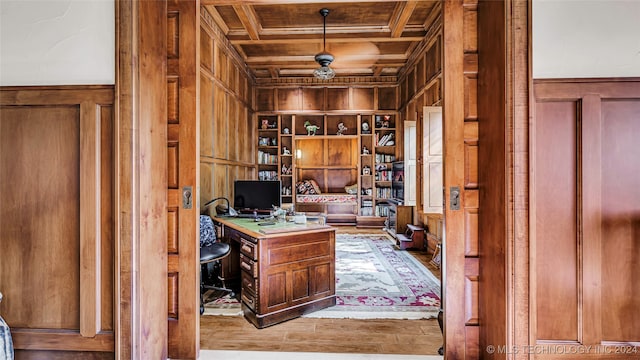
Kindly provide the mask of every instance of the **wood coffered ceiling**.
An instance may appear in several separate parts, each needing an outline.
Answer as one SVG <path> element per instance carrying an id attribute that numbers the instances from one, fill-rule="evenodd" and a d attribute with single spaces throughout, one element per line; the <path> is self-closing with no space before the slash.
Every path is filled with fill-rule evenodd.
<path id="1" fill-rule="evenodd" d="M 438 17 L 440 10 L 440 0 L 395 1 L 327 1 L 321 2 L 282 0 L 263 0 L 245 1 L 223 0 L 200 0 L 203 5 L 250 69 L 257 80 L 263 79 L 312 77 L 313 70 L 319 66 L 314 60 L 314 56 L 323 50 L 323 19 L 319 12 L 323 8 L 328 8 L 330 12 L 327 18 L 327 51 L 333 54 L 336 60 L 330 65 L 336 72 L 336 77 L 368 77 L 397 76 L 401 71 Z"/>

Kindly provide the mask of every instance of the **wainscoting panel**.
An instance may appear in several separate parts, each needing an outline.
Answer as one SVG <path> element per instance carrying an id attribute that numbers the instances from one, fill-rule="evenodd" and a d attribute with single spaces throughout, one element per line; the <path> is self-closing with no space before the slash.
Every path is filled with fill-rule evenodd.
<path id="1" fill-rule="evenodd" d="M 640 254 L 637 250 L 640 231 L 640 189 L 637 185 L 637 175 L 640 171 L 640 149 L 637 144 L 637 136 L 640 132 L 640 81 L 636 79 L 604 80 L 551 80 L 534 82 L 535 100 L 535 119 L 531 138 L 533 146 L 531 181 L 532 231 L 531 245 L 535 259 L 532 268 L 531 296 L 535 305 L 531 310 L 532 335 L 537 344 L 609 345 L 611 349 L 631 348 L 640 341 L 640 299 L 637 295 L 638 273 Z M 593 358 L 637 358 L 637 345 L 636 352 L 592 352 Z M 583 353 L 570 358 L 586 358 Z"/>
<path id="2" fill-rule="evenodd" d="M 5 297 L 0 306 L 0 312 L 11 327 L 15 348 L 33 350 L 61 350 L 114 352 L 113 315 L 114 279 L 113 136 L 113 86 L 68 86 L 63 87 L 21 87 L 1 88 L 0 96 L 0 197 L 3 202 L 0 215 L 0 247 L 3 251 L 0 266 L 0 288 Z"/>

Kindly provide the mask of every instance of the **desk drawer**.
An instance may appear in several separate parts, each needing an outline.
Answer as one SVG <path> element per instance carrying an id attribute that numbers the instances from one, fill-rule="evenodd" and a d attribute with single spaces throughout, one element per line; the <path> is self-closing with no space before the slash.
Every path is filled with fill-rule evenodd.
<path id="1" fill-rule="evenodd" d="M 246 238 L 241 236 L 240 238 L 241 244 L 241 245 L 240 249 L 242 254 L 243 254 L 252 260 L 258 260 L 258 257 L 257 244 Z"/>
<path id="2" fill-rule="evenodd" d="M 257 296 L 247 291 L 242 290 L 241 294 L 241 298 L 242 302 L 248 306 L 251 310 L 256 311 L 257 307 L 257 303 L 258 301 Z"/>
<path id="3" fill-rule="evenodd" d="M 258 289 L 258 279 L 253 277 L 249 272 L 243 271 L 241 275 L 242 292 L 246 291 L 252 294 L 256 294 Z"/>
<path id="4" fill-rule="evenodd" d="M 240 267 L 242 271 L 246 272 L 254 278 L 258 278 L 258 267 L 257 263 L 242 254 L 240 256 Z"/>

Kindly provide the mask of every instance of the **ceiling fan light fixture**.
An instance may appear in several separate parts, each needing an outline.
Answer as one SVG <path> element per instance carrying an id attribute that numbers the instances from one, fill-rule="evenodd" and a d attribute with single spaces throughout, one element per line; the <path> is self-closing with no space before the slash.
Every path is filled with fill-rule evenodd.
<path id="1" fill-rule="evenodd" d="M 329 13 L 329 9 L 324 8 L 320 10 L 320 13 L 323 17 L 323 51 L 315 56 L 315 60 L 320 66 L 320 68 L 315 69 L 313 73 L 316 78 L 323 80 L 329 80 L 335 77 L 335 71 L 328 66 L 333 62 L 334 58 L 332 54 L 328 53 L 326 50 L 326 18 Z"/>
<path id="2" fill-rule="evenodd" d="M 316 78 L 323 80 L 329 80 L 335 77 L 335 71 L 331 68 L 328 66 L 322 66 L 319 68 L 315 69 L 313 73 Z"/>

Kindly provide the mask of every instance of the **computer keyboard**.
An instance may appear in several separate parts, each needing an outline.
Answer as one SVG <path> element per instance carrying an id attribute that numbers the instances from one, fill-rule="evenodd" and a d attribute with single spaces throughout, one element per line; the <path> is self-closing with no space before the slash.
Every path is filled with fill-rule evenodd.
<path id="1" fill-rule="evenodd" d="M 260 214 L 254 215 L 256 214 L 245 213 L 241 213 L 236 217 L 241 218 L 254 218 L 263 219 L 271 217 L 269 216 L 271 215 Z"/>

